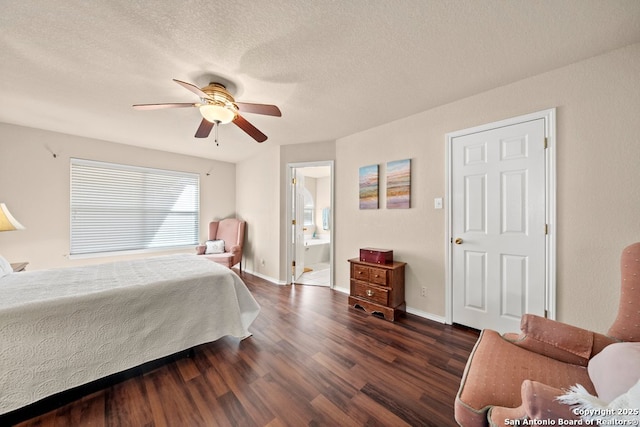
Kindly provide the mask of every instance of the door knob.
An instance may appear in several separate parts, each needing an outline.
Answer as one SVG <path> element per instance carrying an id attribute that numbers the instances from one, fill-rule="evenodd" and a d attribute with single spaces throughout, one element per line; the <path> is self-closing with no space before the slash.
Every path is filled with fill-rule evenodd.
<path id="1" fill-rule="evenodd" d="M 463 243 L 463 242 L 462 238 L 456 238 L 454 242 L 455 242 L 455 244 L 459 245 Z"/>

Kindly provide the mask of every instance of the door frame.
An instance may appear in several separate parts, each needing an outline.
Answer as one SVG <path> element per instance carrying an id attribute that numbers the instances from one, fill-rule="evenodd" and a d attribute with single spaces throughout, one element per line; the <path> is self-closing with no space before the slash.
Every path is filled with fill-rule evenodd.
<path id="1" fill-rule="evenodd" d="M 546 317 L 550 319 L 556 319 L 556 242 L 557 238 L 556 213 L 556 107 L 499 121 L 445 134 L 446 143 L 445 184 L 446 203 L 445 208 L 445 252 L 446 256 L 445 267 L 445 324 L 453 324 L 453 285 L 452 281 L 453 264 L 452 205 L 452 144 L 454 138 L 470 134 L 513 125 L 534 120 L 544 119 L 547 145 L 545 151 L 545 215 L 547 227 L 547 233 L 545 241 L 545 307 Z"/>
<path id="2" fill-rule="evenodd" d="M 292 182 L 294 169 L 309 167 L 326 166 L 330 168 L 330 207 L 329 221 L 330 227 L 329 231 L 330 237 L 329 260 L 330 268 L 330 279 L 329 288 L 333 289 L 335 285 L 334 253 L 335 227 L 334 221 L 335 215 L 334 211 L 335 201 L 335 181 L 334 160 L 326 160 L 322 161 L 287 163 L 287 181 L 286 210 L 287 214 L 286 227 L 286 234 L 287 250 L 286 252 L 287 284 L 292 284 L 292 279 L 293 275 L 291 271 L 294 256 L 292 225 L 292 216 L 294 200 L 292 198 L 293 183 Z"/>

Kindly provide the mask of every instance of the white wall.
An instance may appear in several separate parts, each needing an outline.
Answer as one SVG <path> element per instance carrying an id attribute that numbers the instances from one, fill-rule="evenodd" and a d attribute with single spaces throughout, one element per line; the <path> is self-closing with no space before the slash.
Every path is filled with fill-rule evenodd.
<path id="1" fill-rule="evenodd" d="M 22 231 L 0 233 L 0 254 L 12 262 L 29 261 L 28 270 L 94 263 L 146 256 L 151 254 L 79 259 L 68 259 L 70 236 L 70 157 L 189 172 L 200 174 L 201 209 L 200 226 L 201 241 L 206 240 L 209 221 L 235 215 L 236 195 L 234 164 L 175 154 L 52 132 L 0 123 L 0 201 L 5 202 L 13 214 L 27 229 Z M 180 252 L 191 252 L 192 248 Z"/>
<path id="2" fill-rule="evenodd" d="M 445 211 L 433 209 L 433 198 L 445 196 L 445 133 L 557 106 L 557 205 L 558 221 L 557 311 L 559 320 L 604 333 L 613 321 L 619 298 L 619 256 L 623 247 L 640 239 L 640 138 L 640 43 L 622 49 L 440 107 L 340 139 L 336 143 L 336 218 L 335 222 L 336 286 L 347 287 L 349 279 L 347 259 L 356 256 L 360 247 L 369 246 L 393 249 L 396 259 L 407 262 L 406 301 L 411 310 L 441 317 L 445 315 Z M 405 210 L 358 210 L 358 168 L 365 165 L 381 164 L 383 169 L 387 161 L 412 158 L 412 208 Z M 426 298 L 419 296 L 422 285 L 428 289 Z"/>
<path id="3" fill-rule="evenodd" d="M 266 145 L 264 151 L 258 155 L 237 164 L 237 206 L 238 216 L 246 220 L 248 232 L 245 244 L 245 265 L 248 271 L 256 273 L 274 282 L 282 284 L 290 282 L 290 267 L 286 267 L 287 247 L 286 200 L 289 187 L 287 180 L 287 165 L 290 163 L 335 160 L 335 142 L 319 142 L 321 143 L 297 144 L 286 146 Z"/>
<path id="4" fill-rule="evenodd" d="M 247 222 L 247 231 L 245 236 L 244 257 L 243 268 L 247 271 L 257 274 L 277 283 L 286 279 L 280 276 L 280 217 L 280 176 L 283 172 L 280 167 L 280 146 L 265 146 L 265 151 L 256 156 L 237 164 L 236 171 L 237 193 L 236 197 L 238 216 Z"/>

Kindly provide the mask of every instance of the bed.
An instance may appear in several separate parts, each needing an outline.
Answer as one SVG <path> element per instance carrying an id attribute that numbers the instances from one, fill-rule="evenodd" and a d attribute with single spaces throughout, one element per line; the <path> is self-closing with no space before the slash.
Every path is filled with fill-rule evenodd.
<path id="1" fill-rule="evenodd" d="M 0 414 L 4 414 L 60 392 L 229 335 L 243 339 L 250 336 L 249 327 L 261 309 L 242 280 L 232 270 L 195 255 L 182 254 L 88 266 L 16 273 L 0 278 Z"/>

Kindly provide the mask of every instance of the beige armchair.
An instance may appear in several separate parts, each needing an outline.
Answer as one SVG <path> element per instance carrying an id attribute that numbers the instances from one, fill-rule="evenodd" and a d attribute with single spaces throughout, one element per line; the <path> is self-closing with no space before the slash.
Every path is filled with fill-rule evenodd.
<path id="1" fill-rule="evenodd" d="M 579 416 L 573 413 L 571 406 L 560 403 L 555 398 L 564 394 L 569 387 L 580 384 L 595 397 L 597 388 L 592 381 L 590 361 L 610 344 L 618 342 L 640 342 L 640 242 L 624 248 L 621 259 L 621 296 L 617 318 L 606 335 L 600 334 L 532 315 L 524 315 L 521 322 L 522 333 L 501 335 L 491 330 L 483 330 L 468 360 L 454 405 L 456 422 L 465 427 L 494 425 L 499 426 L 519 424 L 506 424 L 510 420 L 556 420 L 556 426 L 559 420 L 580 420 Z"/>
<path id="2" fill-rule="evenodd" d="M 240 272 L 242 272 L 242 263 L 243 247 L 246 224 L 246 222 L 235 218 L 228 218 L 220 221 L 214 221 L 209 224 L 208 243 L 218 240 L 224 241 L 224 245 L 219 250 L 207 251 L 207 244 L 203 245 L 198 245 L 196 248 L 197 254 L 205 257 L 213 261 L 231 268 L 239 263 Z"/>

